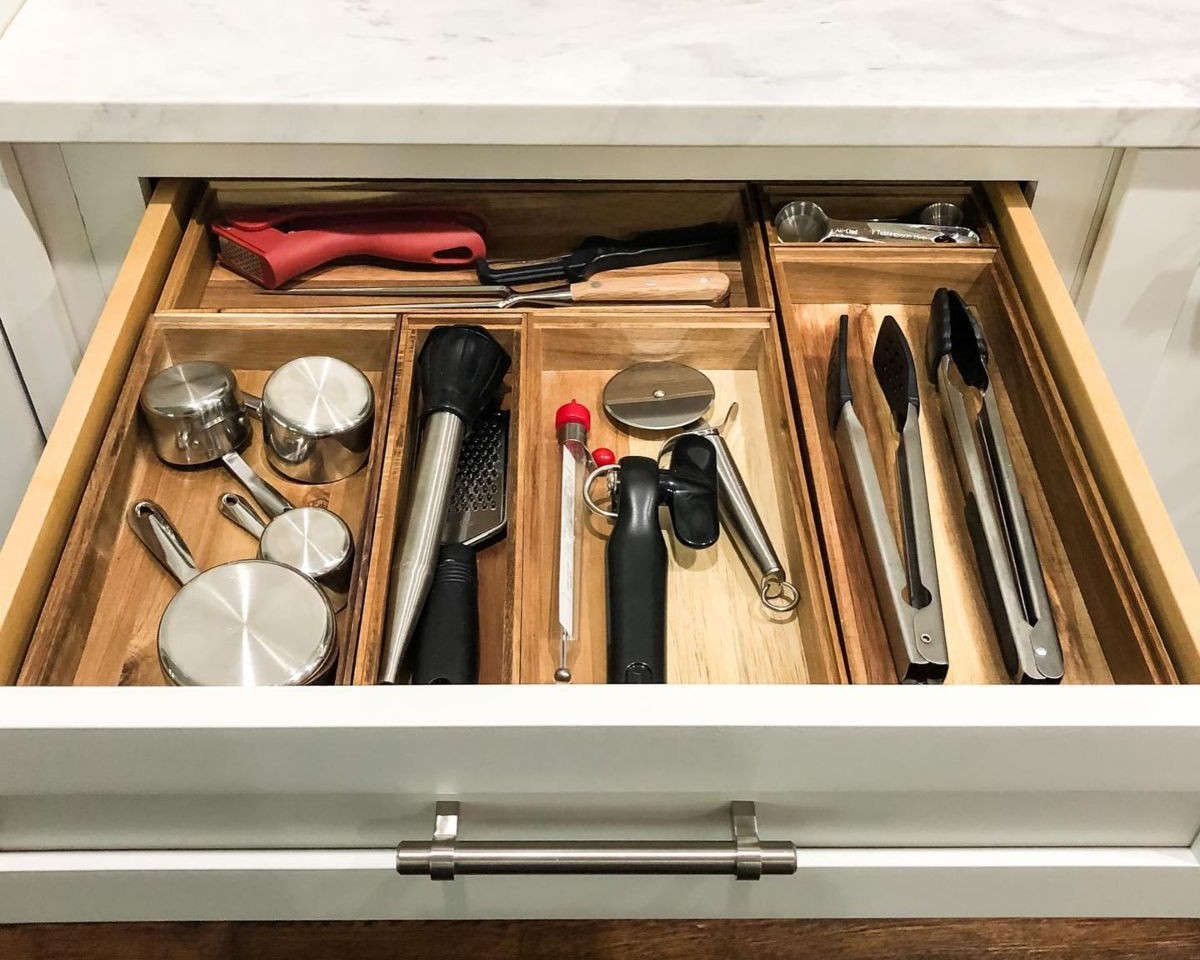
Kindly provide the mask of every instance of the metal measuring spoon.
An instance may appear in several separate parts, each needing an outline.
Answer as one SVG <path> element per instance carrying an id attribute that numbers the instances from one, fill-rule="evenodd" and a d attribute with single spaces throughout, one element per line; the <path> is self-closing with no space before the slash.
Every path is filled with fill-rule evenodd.
<path id="1" fill-rule="evenodd" d="M 956 204 L 949 202 L 935 202 L 927 205 L 920 211 L 918 218 L 920 223 L 942 227 L 960 227 L 964 221 L 964 215 L 962 209 Z"/>
<path id="2" fill-rule="evenodd" d="M 788 203 L 777 213 L 774 222 L 780 241 L 786 243 L 816 243 L 831 240 L 840 240 L 873 243 L 952 243 L 977 245 L 981 242 L 978 233 L 961 226 L 945 226 L 930 224 L 912 224 L 875 221 L 841 220 L 830 218 L 819 205 L 811 201 L 801 200 Z"/>

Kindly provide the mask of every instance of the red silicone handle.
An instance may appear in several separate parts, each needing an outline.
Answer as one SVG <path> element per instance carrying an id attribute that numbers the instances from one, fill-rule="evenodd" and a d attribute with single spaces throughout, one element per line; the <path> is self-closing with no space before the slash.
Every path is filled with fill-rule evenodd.
<path id="1" fill-rule="evenodd" d="M 320 228 L 334 222 L 357 221 L 392 222 L 400 220 L 417 221 L 449 221 L 467 226 L 482 234 L 487 232 L 482 218 L 468 212 L 440 207 L 408 206 L 401 207 L 371 206 L 360 203 L 342 203 L 309 207 L 299 206 L 256 208 L 245 208 L 221 212 L 220 223 L 247 231 L 257 231 L 287 225 L 288 230 Z"/>
<path id="2" fill-rule="evenodd" d="M 310 219 L 299 217 L 288 219 L 288 229 L 249 218 L 242 224 L 213 224 L 214 232 L 259 258 L 261 262 L 257 276 L 225 256 L 221 258 L 226 266 L 268 288 L 274 288 L 301 274 L 334 260 L 357 256 L 368 256 L 407 263 L 431 265 L 466 265 L 486 255 L 486 245 L 478 230 L 453 218 L 424 214 L 414 217 L 411 213 L 368 216 L 344 212 L 338 215 Z"/>

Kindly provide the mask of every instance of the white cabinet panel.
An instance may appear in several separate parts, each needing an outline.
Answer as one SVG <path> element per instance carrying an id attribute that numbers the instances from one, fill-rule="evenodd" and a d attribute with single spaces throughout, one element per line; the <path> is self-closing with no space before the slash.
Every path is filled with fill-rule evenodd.
<path id="1" fill-rule="evenodd" d="M 59 291 L 57 279 L 48 257 L 11 148 L 0 143 L 0 247 L 4 256 L 0 269 L 0 320 L 4 325 L 9 346 L 17 363 L 40 422 L 48 430 L 56 417 L 81 355 L 80 345 L 71 326 Z"/>
<path id="2" fill-rule="evenodd" d="M 1134 427 L 1140 446 L 1194 567 L 1200 571 L 1200 386 L 1200 271 L 1197 271 L 1152 380 L 1146 384 L 1144 405 Z"/>
<path id="3" fill-rule="evenodd" d="M 1196 425 L 1200 402 L 1200 150 L 1128 150 L 1125 154 L 1078 302 L 1081 315 L 1157 485 L 1195 567 L 1200 568 L 1200 432 Z"/>
<path id="4" fill-rule="evenodd" d="M 32 474 L 43 445 L 43 438 L 23 388 L 18 372 L 4 343 L 0 341 L 0 452 L 0 541 L 7 531 L 22 496 Z"/>

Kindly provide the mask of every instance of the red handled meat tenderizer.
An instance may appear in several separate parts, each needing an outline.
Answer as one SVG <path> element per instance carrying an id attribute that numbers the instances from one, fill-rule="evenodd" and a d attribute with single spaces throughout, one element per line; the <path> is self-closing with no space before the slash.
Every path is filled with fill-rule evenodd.
<path id="1" fill-rule="evenodd" d="M 468 215 L 432 211 L 358 207 L 242 211 L 211 227 L 218 240 L 218 259 L 224 266 L 265 288 L 274 289 L 301 274 L 334 260 L 363 256 L 422 265 L 462 266 L 487 255 L 480 222 Z"/>

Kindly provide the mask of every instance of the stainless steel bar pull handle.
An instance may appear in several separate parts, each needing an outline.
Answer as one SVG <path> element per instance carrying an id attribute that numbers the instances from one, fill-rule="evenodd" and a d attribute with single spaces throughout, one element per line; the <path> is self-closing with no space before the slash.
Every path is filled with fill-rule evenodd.
<path id="1" fill-rule="evenodd" d="M 396 869 L 401 875 L 427 875 L 433 880 L 453 880 L 460 875 L 729 875 L 741 880 L 756 880 L 765 875 L 791 875 L 797 871 L 796 845 L 790 841 L 763 841 L 758 836 L 755 804 L 749 800 L 730 803 L 731 839 L 716 841 L 459 841 L 459 802 L 442 800 L 436 804 L 434 832 L 431 841 L 403 841 L 397 846 Z"/>

